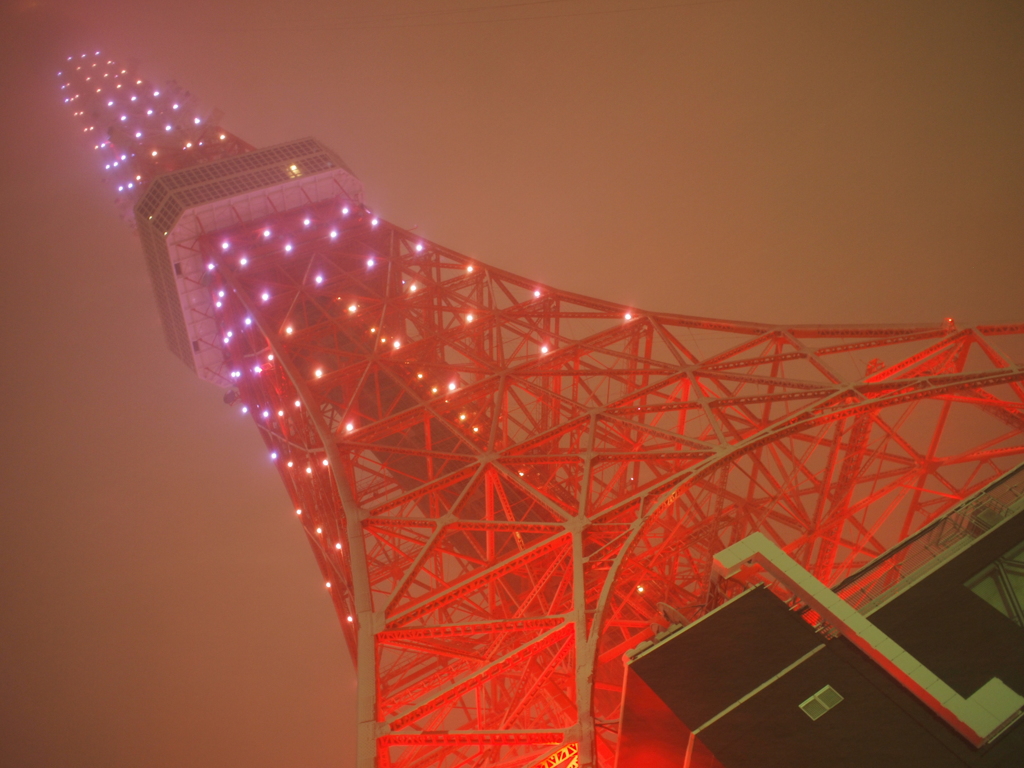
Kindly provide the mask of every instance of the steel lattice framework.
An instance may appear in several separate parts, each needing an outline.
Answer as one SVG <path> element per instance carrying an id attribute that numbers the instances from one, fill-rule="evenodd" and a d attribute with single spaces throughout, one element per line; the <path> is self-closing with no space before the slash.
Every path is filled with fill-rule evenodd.
<path id="1" fill-rule="evenodd" d="M 186 245 L 206 269 L 178 275 L 178 290 L 206 295 L 223 364 L 199 374 L 233 387 L 273 455 L 326 581 L 359 672 L 359 764 L 384 768 L 613 764 L 624 653 L 679 616 L 693 620 L 721 598 L 711 578 L 712 553 L 761 530 L 825 583 L 834 584 L 1021 460 L 1024 450 L 1024 326 L 778 326 L 647 312 L 551 288 L 449 250 L 372 215 L 353 193 L 341 193 L 195 231 Z M 87 92 L 80 72 L 65 80 L 88 121 L 101 125 L 102 104 L 84 109 L 77 94 Z M 114 141 L 112 132 L 97 148 L 145 160 L 144 148 Z M 180 169 L 210 158 L 200 151 L 177 164 Z"/>

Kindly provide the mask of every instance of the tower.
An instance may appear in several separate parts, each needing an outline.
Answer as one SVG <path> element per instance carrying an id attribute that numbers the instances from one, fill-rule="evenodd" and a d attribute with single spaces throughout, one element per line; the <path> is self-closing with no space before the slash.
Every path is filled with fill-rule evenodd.
<path id="1" fill-rule="evenodd" d="M 1024 449 L 1024 326 L 785 327 L 647 312 L 554 289 L 463 256 L 381 219 L 365 207 L 361 185 L 339 157 L 312 138 L 257 150 L 223 130 L 175 85 L 154 86 L 108 58 L 91 53 L 68 60 L 60 76 L 61 89 L 141 238 L 170 348 L 201 377 L 228 390 L 227 399 L 251 415 L 279 469 L 321 571 L 358 669 L 361 766 L 612 764 L 621 694 L 622 655 L 672 621 L 697 619 L 730 589 L 712 579 L 711 554 L 755 531 L 762 531 L 827 585 L 837 581 L 1017 463 Z"/>

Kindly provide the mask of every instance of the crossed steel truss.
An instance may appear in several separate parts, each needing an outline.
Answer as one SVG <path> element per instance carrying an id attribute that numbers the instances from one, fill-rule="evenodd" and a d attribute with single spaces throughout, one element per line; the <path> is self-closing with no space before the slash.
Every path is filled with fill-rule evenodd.
<path id="1" fill-rule="evenodd" d="M 334 202 L 225 233 L 251 256 L 246 268 L 223 258 L 212 237 L 199 244 L 229 296 L 224 315 L 240 337 L 229 348 L 240 369 L 239 391 L 277 460 L 334 600 L 359 669 L 362 755 L 380 766 L 528 766 L 572 743 L 579 765 L 612 765 L 621 692 L 622 654 L 680 617 L 693 620 L 715 604 L 711 554 L 754 531 L 763 531 L 825 583 L 835 583 L 1016 463 L 1024 452 L 1024 326 L 782 327 L 651 313 L 552 289 L 440 247 L 358 209 L 335 242 L 297 219 L 330 220 Z M 261 229 L 269 223 L 297 243 L 292 256 L 262 245 Z"/>
<path id="2" fill-rule="evenodd" d="M 251 412 L 281 472 L 339 615 L 359 676 L 359 757 L 361 768 L 611 766 L 614 759 L 624 653 L 671 622 L 696 619 L 722 598 L 711 576 L 711 554 L 759 530 L 825 583 L 834 584 L 1021 460 L 1024 449 L 1024 326 L 773 326 L 647 312 L 550 288 L 430 243 L 350 202 L 343 222 L 338 200 L 328 200 L 198 237 L 193 246 L 213 268 L 188 290 L 208 290 L 240 405 Z M 140 189 L 121 190 L 123 200 L 134 200 L 162 161 L 175 168 L 252 149 L 217 128 L 178 127 L 143 154 L 113 116 L 87 74 L 105 65 L 73 61 L 65 101 L 92 127 L 111 123 L 97 151 L 123 147 Z M 115 67 L 108 90 L 145 82 Z"/>

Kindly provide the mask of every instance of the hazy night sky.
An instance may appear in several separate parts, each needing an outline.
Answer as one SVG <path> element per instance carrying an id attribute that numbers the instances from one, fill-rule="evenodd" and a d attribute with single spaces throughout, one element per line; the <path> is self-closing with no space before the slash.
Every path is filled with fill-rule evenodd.
<path id="1" fill-rule="evenodd" d="M 120 219 L 58 90 L 56 74 L 67 54 L 91 50 L 141 62 L 141 73 L 157 82 L 175 78 L 207 107 L 224 109 L 223 126 L 258 146 L 313 134 L 337 150 L 365 183 L 369 205 L 382 216 L 457 250 L 563 288 L 654 310 L 784 323 L 1021 322 L 1024 312 L 1024 5 L 980 0 L 784 1 L 559 0 L 485 10 L 484 0 L 401 2 L 45 2 L 14 0 L 0 14 L 3 359 L 0 545 L 0 765 L 37 766 L 352 766 L 355 680 L 335 615 L 309 548 L 253 425 L 165 350 L 139 244 Z"/>

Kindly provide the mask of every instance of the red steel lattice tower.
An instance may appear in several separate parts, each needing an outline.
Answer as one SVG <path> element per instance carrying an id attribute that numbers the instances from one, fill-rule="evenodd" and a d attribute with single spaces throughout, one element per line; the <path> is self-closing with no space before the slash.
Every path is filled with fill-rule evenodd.
<path id="1" fill-rule="evenodd" d="M 711 554 L 755 531 L 763 531 L 825 583 L 834 584 L 1018 462 L 1024 452 L 1024 326 L 780 326 L 648 312 L 551 288 L 453 252 L 373 215 L 363 203 L 361 185 L 335 154 L 312 138 L 257 151 L 221 129 L 172 84 L 159 89 L 97 53 L 69 58 L 60 85 L 140 234 L 170 347 L 203 378 L 228 389 L 227 401 L 250 413 L 281 473 L 339 616 L 359 677 L 359 761 L 361 767 L 613 765 L 624 653 L 675 619 L 700 617 L 723 593 L 711 580 Z"/>

